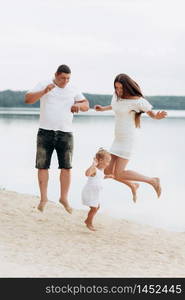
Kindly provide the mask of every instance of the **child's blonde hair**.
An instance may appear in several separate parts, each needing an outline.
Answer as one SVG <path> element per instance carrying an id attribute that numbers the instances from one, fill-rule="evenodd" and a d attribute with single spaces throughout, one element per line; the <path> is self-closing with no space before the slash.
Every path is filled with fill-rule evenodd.
<path id="1" fill-rule="evenodd" d="M 95 156 L 97 160 L 103 159 L 107 156 L 110 156 L 110 153 L 106 150 L 103 148 L 99 148 L 99 149 L 96 154 Z"/>

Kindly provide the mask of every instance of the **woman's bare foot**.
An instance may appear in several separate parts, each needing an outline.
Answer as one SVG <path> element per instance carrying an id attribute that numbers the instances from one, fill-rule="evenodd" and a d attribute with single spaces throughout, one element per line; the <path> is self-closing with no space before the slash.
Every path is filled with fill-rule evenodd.
<path id="1" fill-rule="evenodd" d="M 139 184 L 137 183 L 132 183 L 131 190 L 132 191 L 133 199 L 134 203 L 136 203 L 137 197 L 137 192 L 136 194 L 138 187 L 139 189 Z"/>
<path id="2" fill-rule="evenodd" d="M 152 179 L 151 184 L 155 190 L 157 194 L 158 198 L 159 198 L 161 194 L 161 190 L 160 179 L 156 177 L 155 177 L 153 178 Z"/>
<path id="3" fill-rule="evenodd" d="M 70 214 L 72 214 L 72 209 L 67 201 L 62 201 L 64 200 L 59 199 L 59 201 L 64 207 L 66 211 Z"/>
<path id="4" fill-rule="evenodd" d="M 38 206 L 37 207 L 38 210 L 42 212 L 44 211 L 44 208 L 46 204 L 48 201 L 49 200 L 41 200 Z"/>
<path id="5" fill-rule="evenodd" d="M 97 231 L 96 230 L 93 226 L 94 225 L 90 224 L 86 219 L 84 222 L 89 230 L 93 231 Z"/>

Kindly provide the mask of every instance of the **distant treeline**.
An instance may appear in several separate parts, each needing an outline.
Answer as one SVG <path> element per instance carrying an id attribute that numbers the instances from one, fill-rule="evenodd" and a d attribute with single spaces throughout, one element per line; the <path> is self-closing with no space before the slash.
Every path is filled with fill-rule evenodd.
<path id="1" fill-rule="evenodd" d="M 146 99 L 148 99 L 155 109 L 181 110 L 185 110 L 185 96 L 147 96 Z M 40 102 L 39 101 L 33 104 L 29 105 L 24 103 L 24 96 L 26 92 L 27 91 L 18 91 L 6 90 L 0 92 L 0 107 L 25 107 L 29 108 L 34 107 L 36 108 L 40 106 Z M 106 95 L 92 94 L 84 93 L 84 95 L 89 101 L 91 109 L 92 108 L 97 104 L 104 105 L 108 105 L 110 104 L 112 95 Z"/>

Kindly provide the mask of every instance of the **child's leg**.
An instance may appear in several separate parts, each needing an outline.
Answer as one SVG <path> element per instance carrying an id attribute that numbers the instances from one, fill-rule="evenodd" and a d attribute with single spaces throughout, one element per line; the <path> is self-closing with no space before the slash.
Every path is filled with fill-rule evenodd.
<path id="1" fill-rule="evenodd" d="M 91 230 L 95 231 L 95 228 L 93 226 L 93 222 L 92 224 L 95 215 L 100 207 L 100 206 L 96 207 L 90 207 L 90 209 L 86 220 L 85 221 L 86 226 Z"/>

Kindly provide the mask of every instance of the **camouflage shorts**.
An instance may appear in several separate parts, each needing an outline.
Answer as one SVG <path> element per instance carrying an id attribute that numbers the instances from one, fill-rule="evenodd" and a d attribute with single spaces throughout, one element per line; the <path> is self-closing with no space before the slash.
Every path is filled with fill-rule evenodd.
<path id="1" fill-rule="evenodd" d="M 39 169 L 48 169 L 50 166 L 52 154 L 55 149 L 57 153 L 58 163 L 58 168 L 61 169 L 63 168 L 68 169 L 72 168 L 71 162 L 72 164 L 73 148 L 73 134 L 70 132 L 63 132 L 58 130 L 56 131 L 51 130 L 47 130 L 39 128 L 37 136 L 37 143 L 36 164 L 36 168 Z"/>

